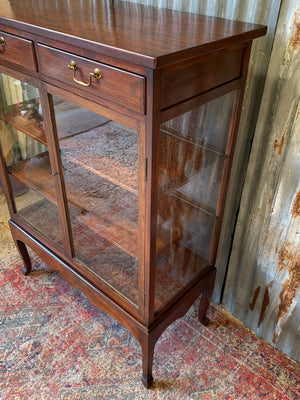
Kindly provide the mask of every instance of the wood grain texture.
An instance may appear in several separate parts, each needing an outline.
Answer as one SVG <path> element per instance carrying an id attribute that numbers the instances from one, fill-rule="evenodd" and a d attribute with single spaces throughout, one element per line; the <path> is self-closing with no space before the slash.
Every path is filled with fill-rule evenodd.
<path id="1" fill-rule="evenodd" d="M 47 46 L 37 45 L 38 52 L 39 68 L 42 74 L 49 76 L 59 81 L 66 82 L 71 86 L 83 91 L 83 97 L 90 93 L 101 97 L 137 112 L 144 113 L 145 109 L 144 90 L 144 78 L 140 76 L 100 63 L 80 57 L 78 55 L 61 51 Z M 92 78 L 90 87 L 85 87 L 81 86 L 73 80 L 73 72 L 68 68 L 68 64 L 72 61 L 76 62 L 77 68 L 75 75 L 77 80 L 87 83 L 89 79 L 89 74 L 93 72 L 95 68 L 100 69 L 102 75 L 100 80 Z"/>
<path id="2" fill-rule="evenodd" d="M 231 81 L 237 79 L 241 76 L 241 72 L 243 55 L 243 47 L 237 47 L 237 48 L 222 50 L 200 57 L 192 62 L 188 61 L 167 67 L 163 69 L 162 74 L 161 107 L 163 109 L 167 108 L 177 103 L 179 103 Z M 188 85 L 191 80 L 195 83 L 192 85 Z"/>
<path id="3" fill-rule="evenodd" d="M 17 36 L 6 33 L 7 32 L 0 31 L 0 36 L 4 38 L 6 44 L 0 46 L 0 63 L 7 61 L 17 65 L 22 66 L 25 70 L 29 70 L 36 71 L 36 66 L 34 50 L 33 46 L 33 42 Z"/>
<path id="4" fill-rule="evenodd" d="M 118 1 L 96 1 L 88 0 L 84 2 L 84 8 L 79 0 L 68 1 L 62 0 L 58 2 L 54 0 L 42 1 L 23 0 L 21 8 L 19 0 L 12 0 L 8 3 L 1 0 L 1 14 L 0 23 L 9 24 L 14 27 L 25 29 L 32 33 L 48 36 L 51 30 L 51 36 L 59 40 L 63 39 L 61 34 L 66 34 L 64 41 L 74 44 L 78 44 L 91 50 L 97 47 L 108 55 L 134 62 L 138 62 L 152 68 L 172 63 L 180 59 L 189 58 L 241 42 L 251 40 L 266 33 L 266 27 L 247 23 L 200 15 L 180 12 Z"/>

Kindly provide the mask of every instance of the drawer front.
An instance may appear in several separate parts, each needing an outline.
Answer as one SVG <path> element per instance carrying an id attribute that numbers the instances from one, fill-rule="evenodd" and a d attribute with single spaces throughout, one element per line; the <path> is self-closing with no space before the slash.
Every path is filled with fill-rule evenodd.
<path id="1" fill-rule="evenodd" d="M 0 31 L 0 39 L 1 37 L 0 46 L 0 63 L 5 63 L 6 61 L 23 67 L 25 71 L 26 70 L 36 71 L 36 66 L 34 49 L 33 42 L 29 40 L 13 35 Z"/>
<path id="2" fill-rule="evenodd" d="M 69 53 L 39 44 L 38 47 L 38 59 L 40 72 L 47 76 L 63 82 L 87 94 L 95 95 L 108 101 L 139 113 L 145 113 L 145 78 L 140 76 L 97 62 Z M 101 74 L 101 78 L 90 77 L 90 73 L 93 73 L 95 69 L 99 69 Z M 76 71 L 72 70 L 67 66 L 72 62 L 76 64 Z M 74 80 L 74 78 L 86 85 L 91 84 L 88 86 L 84 86 Z"/>
<path id="3" fill-rule="evenodd" d="M 243 46 L 238 48 L 222 50 L 215 53 L 208 54 L 196 60 L 192 64 L 188 62 L 180 65 L 167 67 L 162 73 L 161 109 L 165 109 L 175 104 L 179 103 L 224 84 L 241 77 L 242 71 L 242 65 L 244 50 Z"/>

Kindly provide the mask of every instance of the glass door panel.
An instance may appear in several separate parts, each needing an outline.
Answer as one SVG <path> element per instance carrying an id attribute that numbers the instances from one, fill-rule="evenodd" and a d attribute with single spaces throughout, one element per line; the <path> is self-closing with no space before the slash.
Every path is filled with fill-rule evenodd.
<path id="1" fill-rule="evenodd" d="M 135 304 L 138 303 L 138 164 L 137 147 L 138 133 L 114 121 L 56 97 L 53 97 L 57 131 L 71 223 L 75 254 L 75 258 L 82 264 L 125 297 Z"/>
<path id="2" fill-rule="evenodd" d="M 220 186 L 222 177 L 229 131 L 235 93 L 231 93 L 204 105 L 193 109 L 162 124 L 160 130 L 159 171 L 158 181 L 157 226 L 156 270 L 155 303 L 155 310 L 160 309 L 204 268 L 209 264 L 210 253 L 215 224 Z"/>
<path id="3" fill-rule="evenodd" d="M 0 74 L 0 136 L 2 148 L 14 197 L 17 213 L 21 216 L 36 229 L 59 246 L 62 247 L 62 236 L 56 200 L 56 196 L 50 164 L 46 137 L 43 124 L 43 115 L 40 102 L 39 92 L 37 88 L 24 82 L 18 80 L 4 74 Z"/>

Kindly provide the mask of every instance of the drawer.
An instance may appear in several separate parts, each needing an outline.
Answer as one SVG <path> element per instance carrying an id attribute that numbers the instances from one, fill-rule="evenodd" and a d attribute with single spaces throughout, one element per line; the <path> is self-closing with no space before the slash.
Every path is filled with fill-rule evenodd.
<path id="1" fill-rule="evenodd" d="M 141 113 L 145 113 L 145 78 L 141 76 L 104 64 L 47 46 L 40 44 L 38 46 L 38 60 L 40 72 L 49 77 L 65 83 L 77 89 L 85 96 L 89 94 L 98 96 L 100 98 L 119 105 L 128 109 Z M 98 79 L 89 76 L 96 68 L 100 70 L 102 78 Z M 67 66 L 72 62 L 76 64 L 76 68 L 75 72 Z M 83 82 L 86 85 L 90 82 L 89 86 L 84 86 L 74 80 L 74 76 L 77 81 Z"/>
<path id="2" fill-rule="evenodd" d="M 29 40 L 13 35 L 0 31 L 0 37 L 2 38 L 0 46 L 0 63 L 6 62 L 6 61 L 23 67 L 25 70 L 29 70 L 36 71 L 36 66 L 34 49 L 33 42 Z"/>
<path id="3" fill-rule="evenodd" d="M 185 62 L 178 65 L 165 68 L 162 73 L 161 109 L 165 109 L 179 103 L 213 89 L 219 86 L 241 77 L 242 71 L 242 66 L 244 51 L 244 47 L 236 47 L 238 48 L 225 49 L 205 55 L 196 59 L 191 64 L 191 61 Z"/>

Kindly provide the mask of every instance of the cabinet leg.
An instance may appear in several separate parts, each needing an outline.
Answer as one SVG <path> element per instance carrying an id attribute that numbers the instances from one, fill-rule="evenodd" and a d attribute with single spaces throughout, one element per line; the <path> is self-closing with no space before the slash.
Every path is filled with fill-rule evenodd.
<path id="1" fill-rule="evenodd" d="M 22 269 L 22 272 L 25 276 L 30 274 L 32 267 L 31 260 L 27 250 L 26 245 L 22 242 L 18 240 L 15 240 L 15 243 L 19 253 L 23 261 L 24 265 Z"/>
<path id="2" fill-rule="evenodd" d="M 205 283 L 205 288 L 201 296 L 200 301 L 198 315 L 199 320 L 202 324 L 206 326 L 209 324 L 209 320 L 206 316 L 211 297 L 213 292 L 215 280 L 216 270 L 214 269 L 209 277 Z"/>
<path id="3" fill-rule="evenodd" d="M 145 337 L 141 343 L 142 351 L 142 358 L 143 372 L 142 381 L 144 386 L 148 389 L 152 385 L 153 381 L 152 370 L 155 341 L 150 337 L 152 336 L 147 335 Z"/>
<path id="4" fill-rule="evenodd" d="M 200 301 L 199 308 L 199 312 L 198 314 L 199 320 L 203 325 L 207 326 L 209 323 L 209 319 L 206 315 L 210 300 L 212 293 L 208 291 L 204 291 L 202 294 Z"/>

